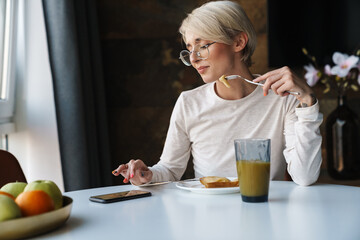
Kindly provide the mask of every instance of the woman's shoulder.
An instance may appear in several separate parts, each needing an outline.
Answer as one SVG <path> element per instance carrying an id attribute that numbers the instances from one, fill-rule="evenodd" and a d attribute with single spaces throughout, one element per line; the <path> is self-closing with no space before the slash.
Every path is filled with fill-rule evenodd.
<path id="1" fill-rule="evenodd" d="M 180 96 L 181 97 L 185 100 L 187 100 L 187 101 L 192 99 L 196 99 L 205 97 L 206 95 L 210 93 L 211 88 L 213 84 L 211 83 L 207 83 L 193 89 L 187 90 L 182 92 Z"/>

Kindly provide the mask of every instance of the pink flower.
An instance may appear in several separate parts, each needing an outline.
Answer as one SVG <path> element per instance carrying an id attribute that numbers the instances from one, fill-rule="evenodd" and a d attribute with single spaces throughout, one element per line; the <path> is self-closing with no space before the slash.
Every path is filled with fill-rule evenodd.
<path id="1" fill-rule="evenodd" d="M 326 66 L 325 64 L 324 70 L 325 74 L 329 76 L 333 75 L 331 73 L 331 66 L 327 64 Z"/>
<path id="2" fill-rule="evenodd" d="M 349 57 L 347 54 L 342 54 L 338 52 L 335 52 L 333 55 L 333 61 L 336 65 L 332 68 L 331 69 L 331 74 L 336 75 L 340 77 L 346 77 L 349 72 L 357 63 L 359 59 L 360 58 L 353 55 Z"/>
<path id="3" fill-rule="evenodd" d="M 315 68 L 312 64 L 308 64 L 310 65 L 304 66 L 304 69 L 308 72 L 305 74 L 305 78 L 309 86 L 312 87 L 316 84 L 319 79 L 318 72 L 319 74 L 319 71 L 315 69 Z"/>

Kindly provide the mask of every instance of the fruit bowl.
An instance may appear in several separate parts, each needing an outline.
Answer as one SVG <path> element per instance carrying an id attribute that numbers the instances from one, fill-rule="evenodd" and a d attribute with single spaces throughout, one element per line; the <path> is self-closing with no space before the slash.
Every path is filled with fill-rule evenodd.
<path id="1" fill-rule="evenodd" d="M 66 222 L 70 215 L 73 201 L 70 197 L 63 196 L 63 207 L 56 210 L 33 216 L 19 218 L 0 222 L 0 239 L 21 239 L 41 234 L 55 229 L 62 225 Z"/>

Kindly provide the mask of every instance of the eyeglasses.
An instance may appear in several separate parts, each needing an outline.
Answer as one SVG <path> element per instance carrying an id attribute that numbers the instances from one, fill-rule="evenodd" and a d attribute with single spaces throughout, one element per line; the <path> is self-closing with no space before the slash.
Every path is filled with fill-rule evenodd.
<path id="1" fill-rule="evenodd" d="M 191 62 L 190 57 L 192 53 L 195 53 L 196 57 L 200 59 L 204 60 L 208 58 L 210 54 L 208 47 L 217 42 L 214 42 L 201 46 L 199 44 L 195 45 L 192 51 L 185 50 L 181 50 L 179 59 L 181 59 L 183 63 L 187 66 L 191 66 L 192 65 Z"/>

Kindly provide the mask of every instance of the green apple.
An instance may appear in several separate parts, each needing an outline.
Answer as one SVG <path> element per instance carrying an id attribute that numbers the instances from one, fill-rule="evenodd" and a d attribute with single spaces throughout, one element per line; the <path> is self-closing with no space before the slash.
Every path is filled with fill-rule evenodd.
<path id="1" fill-rule="evenodd" d="M 0 222 L 3 221 L 12 219 L 16 218 L 21 217 L 21 211 L 19 207 L 15 202 L 14 200 L 9 197 L 4 195 L 0 195 Z"/>
<path id="2" fill-rule="evenodd" d="M 16 198 L 19 194 L 23 192 L 25 187 L 26 187 L 27 183 L 21 182 L 12 182 L 4 185 L 0 190 L 11 194 Z"/>
<path id="3" fill-rule="evenodd" d="M 56 184 L 52 181 L 48 180 L 38 180 L 27 184 L 27 185 L 24 190 L 25 191 L 38 190 L 42 190 L 46 192 L 53 200 L 55 205 L 55 210 L 61 208 L 63 205 L 63 199 L 62 194 L 60 190 Z"/>

